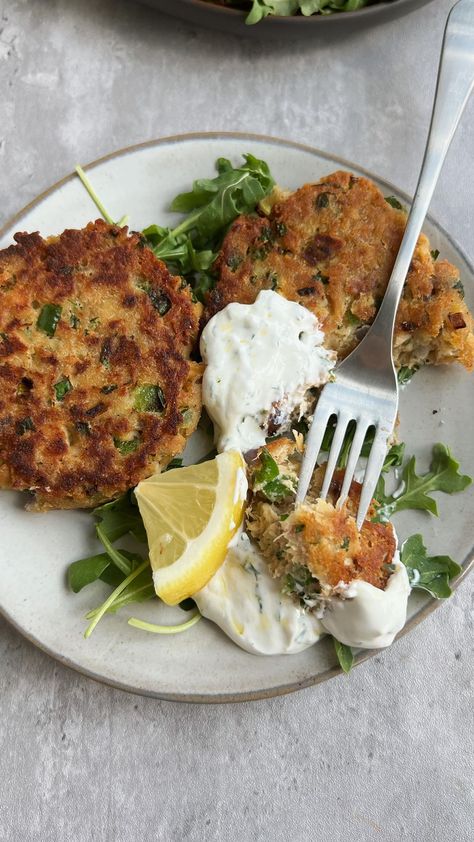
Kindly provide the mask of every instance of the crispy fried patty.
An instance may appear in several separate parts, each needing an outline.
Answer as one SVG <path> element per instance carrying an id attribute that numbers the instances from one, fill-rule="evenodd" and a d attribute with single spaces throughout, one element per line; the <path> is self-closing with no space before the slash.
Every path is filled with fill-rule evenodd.
<path id="1" fill-rule="evenodd" d="M 267 216 L 252 215 L 239 217 L 229 230 L 215 265 L 219 276 L 216 286 L 210 293 L 205 313 L 205 322 L 230 302 L 252 303 L 262 289 L 272 289 L 310 309 L 319 318 L 326 336 L 325 346 L 336 351 L 342 359 L 353 349 L 363 334 L 361 327 L 372 322 L 383 296 L 405 228 L 406 213 L 387 202 L 377 187 L 368 179 L 356 177 L 347 172 L 336 172 L 317 183 L 305 185 L 290 195 L 280 194 Z M 434 259 L 427 238 L 422 234 L 414 255 L 398 312 L 395 336 L 395 361 L 398 366 L 416 367 L 425 363 L 439 364 L 457 361 L 469 369 L 474 367 L 473 320 L 465 304 L 458 270 L 446 261 Z"/>
<path id="2" fill-rule="evenodd" d="M 16 244 L 0 252 L 0 487 L 34 491 L 34 509 L 90 507 L 121 493 L 166 464 L 183 449 L 187 437 L 194 431 L 201 412 L 201 365 L 188 360 L 197 337 L 200 309 L 188 290 L 144 244 L 140 236 L 99 220 L 82 230 L 68 230 L 45 241 L 38 233 L 15 235 Z"/>
<path id="3" fill-rule="evenodd" d="M 361 530 L 357 530 L 356 519 L 361 489 L 361 485 L 353 480 L 345 505 L 339 510 L 335 508 L 344 477 L 344 471 L 336 471 L 326 501 L 319 498 L 324 476 L 324 467 L 319 468 L 314 472 L 306 502 L 294 508 L 294 492 L 279 502 L 269 503 L 262 494 L 254 489 L 254 477 L 260 466 L 260 457 L 250 466 L 250 488 L 254 491 L 247 514 L 247 527 L 266 559 L 272 576 L 295 575 L 301 579 L 301 570 L 307 571 L 323 590 L 330 590 L 337 587 L 339 583 L 349 583 L 355 579 L 362 579 L 379 588 L 384 588 L 389 575 L 389 565 L 397 546 L 392 526 L 388 523 L 376 523 L 371 520 L 375 513 L 374 503 L 370 508 Z M 297 481 L 301 464 L 301 454 L 293 441 L 283 438 L 267 444 L 266 449 L 277 463 L 281 476 Z"/>

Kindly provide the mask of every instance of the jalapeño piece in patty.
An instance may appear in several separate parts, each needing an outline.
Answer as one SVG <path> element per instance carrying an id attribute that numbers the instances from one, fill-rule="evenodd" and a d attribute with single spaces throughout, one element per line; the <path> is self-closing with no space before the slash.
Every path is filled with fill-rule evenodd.
<path id="1" fill-rule="evenodd" d="M 236 219 L 225 238 L 216 265 L 218 281 L 208 298 L 205 322 L 230 302 L 252 303 L 262 289 L 271 289 L 311 310 L 321 322 L 326 346 L 343 358 L 354 348 L 375 316 L 385 291 L 406 224 L 406 212 L 394 197 L 385 197 L 371 180 L 340 171 L 324 177 L 319 183 L 305 185 L 291 194 L 276 191 L 265 203 L 268 215 L 245 215 Z M 460 363 L 470 370 L 474 367 L 473 319 L 465 303 L 458 270 L 432 250 L 426 237 L 422 234 L 415 251 L 398 312 L 394 342 L 395 363 L 407 373 L 423 364 Z"/>
<path id="2" fill-rule="evenodd" d="M 142 242 L 141 236 L 99 220 L 80 230 L 69 230 L 45 240 L 37 233 L 15 235 L 16 243 L 0 252 L 0 487 L 33 491 L 32 509 L 89 507 L 116 496 L 164 466 L 184 447 L 187 437 L 194 431 L 201 412 L 201 365 L 189 360 L 197 335 L 201 306 L 193 301 L 189 288 L 166 268 Z"/>

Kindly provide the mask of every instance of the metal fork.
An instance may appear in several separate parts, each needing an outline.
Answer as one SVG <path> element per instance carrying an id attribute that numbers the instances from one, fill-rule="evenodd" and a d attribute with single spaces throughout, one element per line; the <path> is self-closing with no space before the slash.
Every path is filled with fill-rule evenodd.
<path id="1" fill-rule="evenodd" d="M 396 314 L 404 283 L 423 223 L 447 152 L 474 83 L 474 0 L 461 0 L 451 10 L 446 24 L 431 122 L 425 153 L 415 195 L 403 237 L 382 304 L 372 325 L 357 347 L 335 370 L 335 382 L 328 383 L 321 392 L 309 432 L 296 497 L 297 503 L 302 502 L 307 492 L 329 419 L 335 415 L 337 420 L 321 492 L 323 500 L 327 495 L 349 423 L 354 420 L 356 427 L 337 505 L 342 506 L 347 497 L 367 431 L 372 425 L 376 429 L 366 468 L 357 516 L 358 530 L 362 526 L 379 478 L 387 450 L 388 440 L 393 431 L 397 414 L 399 395 L 398 382 L 393 360 L 392 345 Z"/>

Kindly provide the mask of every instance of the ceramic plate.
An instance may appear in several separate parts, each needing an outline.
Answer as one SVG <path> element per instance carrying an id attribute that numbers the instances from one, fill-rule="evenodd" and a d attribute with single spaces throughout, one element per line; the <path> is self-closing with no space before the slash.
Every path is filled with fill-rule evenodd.
<path id="1" fill-rule="evenodd" d="M 101 602 L 107 590 L 100 582 L 75 596 L 66 589 L 65 574 L 68 563 L 91 553 L 97 546 L 89 513 L 61 511 L 38 514 L 24 512 L 24 495 L 6 491 L 0 494 L 0 611 L 27 638 L 62 663 L 103 682 L 138 693 L 174 700 L 211 702 L 245 700 L 280 694 L 328 679 L 339 672 L 331 643 L 326 639 L 298 655 L 265 658 L 248 654 L 238 648 L 205 619 L 184 635 L 160 637 L 127 626 L 127 611 L 104 618 L 88 642 L 83 639 L 85 612 Z M 283 141 L 251 135 L 207 134 L 162 139 L 114 153 L 86 167 L 94 186 L 115 219 L 129 213 L 131 226 L 137 231 L 153 222 L 168 224 L 167 206 L 175 194 L 188 188 L 194 178 L 213 175 L 215 159 L 223 155 L 237 162 L 246 151 L 266 160 L 279 183 L 291 189 L 342 167 L 367 175 L 356 166 L 317 150 Z M 427 369 L 418 373 L 413 385 L 403 392 L 401 402 L 401 436 L 407 443 L 408 452 L 417 454 L 421 466 L 427 467 L 432 443 L 440 440 L 452 447 L 465 472 L 474 473 L 474 438 L 467 434 L 474 409 L 472 379 L 458 366 L 448 369 Z M 473 559 L 474 494 L 468 491 L 458 496 L 440 495 L 441 519 L 413 511 L 396 517 L 397 530 L 402 539 L 416 531 L 422 532 L 430 552 L 450 555 L 464 565 L 464 577 Z M 52 187 L 16 216 L 1 233 L 0 247 L 10 244 L 14 231 L 40 231 L 43 236 L 60 232 L 65 227 L 82 227 L 98 213 L 76 176 L 71 175 Z M 432 219 L 425 226 L 433 247 L 460 267 L 470 306 L 474 306 L 474 271 L 460 249 Z M 407 632 L 438 603 L 416 594 L 410 598 Z M 131 613 L 156 623 L 161 621 L 166 607 L 151 603 L 132 607 Z M 385 195 L 404 194 L 370 174 L 379 184 Z M 374 653 L 366 652 L 357 657 L 359 662 Z M 191 447 L 201 446 L 197 439 Z"/>

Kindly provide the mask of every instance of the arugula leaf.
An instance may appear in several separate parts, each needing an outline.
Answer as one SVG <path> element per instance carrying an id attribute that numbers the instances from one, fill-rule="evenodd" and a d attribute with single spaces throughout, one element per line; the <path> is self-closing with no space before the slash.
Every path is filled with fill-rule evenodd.
<path id="1" fill-rule="evenodd" d="M 356 428 L 355 422 L 351 421 L 348 426 L 338 459 L 337 468 L 346 468 L 352 443 Z M 402 464 L 405 443 L 399 443 L 391 446 L 384 461 L 382 471 L 386 472 L 392 467 L 398 466 Z M 332 421 L 326 429 L 321 447 L 321 451 L 328 452 L 331 446 L 336 426 L 336 422 Z M 374 427 L 368 430 L 361 449 L 361 456 L 368 458 L 374 439 Z"/>
<path id="2" fill-rule="evenodd" d="M 246 19 L 246 23 L 251 25 L 257 23 L 269 15 L 282 16 L 290 16 L 296 14 L 299 10 L 305 16 L 310 16 L 317 13 L 327 14 L 332 12 L 353 11 L 367 5 L 368 0 L 252 0 L 252 4 L 251 9 Z M 232 5 L 240 6 L 240 0 L 226 0 Z"/>
<path id="3" fill-rule="evenodd" d="M 112 543 L 122 536 L 130 532 L 142 543 L 146 543 L 146 532 L 137 505 L 134 501 L 133 492 L 129 491 L 117 499 L 102 505 L 93 510 L 93 514 L 99 519 L 102 532 L 108 539 Z"/>
<path id="4" fill-rule="evenodd" d="M 434 597 L 440 599 L 449 597 L 452 593 L 449 583 L 450 579 L 459 574 L 462 568 L 448 556 L 428 556 L 420 534 L 414 534 L 404 542 L 401 549 L 401 560 L 407 569 L 409 581 L 412 588 L 426 591 Z"/>
<path id="5" fill-rule="evenodd" d="M 190 214 L 170 233 L 175 236 L 191 231 L 195 233 L 195 242 L 202 246 L 217 234 L 222 232 L 238 215 L 252 211 L 261 199 L 267 195 L 275 184 L 266 163 L 250 154 L 244 154 L 245 164 L 237 168 L 232 168 L 227 161 L 219 163 L 218 175 L 213 179 L 199 179 L 194 182 L 192 191 L 178 195 L 171 204 L 171 210 Z"/>
<path id="6" fill-rule="evenodd" d="M 347 674 L 351 670 L 353 663 L 354 658 L 352 648 L 342 643 L 333 637 L 334 646 L 339 663 L 343 671 Z"/>
<path id="7" fill-rule="evenodd" d="M 88 585 L 100 579 L 108 584 L 116 585 L 123 580 L 124 574 L 120 571 L 111 563 L 111 559 L 107 553 L 98 553 L 74 562 L 69 565 L 67 576 L 68 586 L 75 594 Z M 131 567 L 137 556 L 125 550 L 120 551 L 131 563 Z"/>
<path id="8" fill-rule="evenodd" d="M 393 514 L 404 509 L 416 509 L 425 510 L 436 516 L 438 515 L 437 503 L 430 495 L 436 491 L 442 491 L 449 494 L 461 492 L 473 482 L 470 476 L 459 474 L 459 464 L 445 445 L 439 443 L 434 445 L 432 453 L 432 459 L 429 470 L 426 474 L 416 475 L 416 461 L 414 455 L 407 461 L 402 471 L 403 493 L 396 495 L 386 495 L 384 480 L 380 477 L 375 496 L 381 507 L 378 511 L 377 516 L 386 519 L 390 518 Z"/>
<path id="9" fill-rule="evenodd" d="M 191 191 L 176 196 L 171 205 L 172 210 L 187 215 L 175 228 L 150 225 L 142 231 L 143 243 L 149 246 L 157 257 L 165 262 L 172 271 L 183 276 L 192 288 L 197 299 L 204 302 L 207 292 L 216 284 L 212 268 L 229 225 L 240 214 L 253 211 L 258 203 L 270 192 L 275 184 L 267 163 L 250 154 L 243 155 L 244 161 L 240 167 L 234 168 L 229 160 L 220 157 L 216 162 L 217 176 L 212 179 L 199 179 L 194 182 Z M 92 199 L 105 219 L 113 225 L 112 220 L 81 168 L 77 166 L 76 171 Z"/>
<path id="10" fill-rule="evenodd" d="M 391 446 L 384 461 L 382 472 L 388 472 L 391 468 L 396 467 L 402 465 L 404 455 L 405 445 L 404 441 Z"/>
<path id="11" fill-rule="evenodd" d="M 289 16 L 296 13 L 300 4 L 299 0 L 253 0 L 251 9 L 246 19 L 246 24 L 251 25 L 257 23 L 265 17 L 269 15 L 284 16 Z"/>

